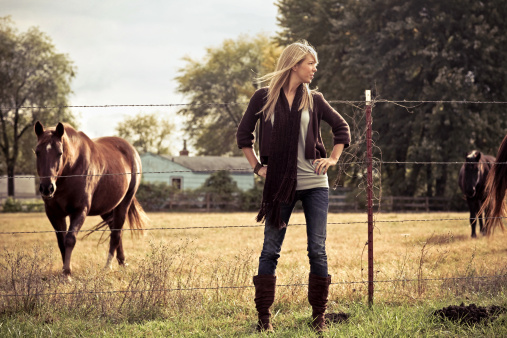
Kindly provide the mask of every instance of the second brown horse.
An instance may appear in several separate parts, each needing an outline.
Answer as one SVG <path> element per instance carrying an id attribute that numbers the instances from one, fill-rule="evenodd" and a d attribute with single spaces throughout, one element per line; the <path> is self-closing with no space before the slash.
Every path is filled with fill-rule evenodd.
<path id="1" fill-rule="evenodd" d="M 481 207 L 486 197 L 484 190 L 487 178 L 491 168 L 496 159 L 492 156 L 483 154 L 476 150 L 474 150 L 467 153 L 466 157 L 466 161 L 461 168 L 459 174 L 459 186 L 464 194 L 468 204 L 470 213 L 471 237 L 476 238 L 476 226 L 478 222 L 480 226 L 480 232 L 484 234 L 483 219 L 483 214 L 481 210 Z"/>

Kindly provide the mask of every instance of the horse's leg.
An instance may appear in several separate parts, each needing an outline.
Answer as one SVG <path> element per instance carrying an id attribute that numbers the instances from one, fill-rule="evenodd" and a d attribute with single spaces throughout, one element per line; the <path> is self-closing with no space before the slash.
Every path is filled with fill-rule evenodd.
<path id="1" fill-rule="evenodd" d="M 113 211 L 113 220 L 111 228 L 110 245 L 108 258 L 108 262 L 110 265 L 110 261 L 114 256 L 115 250 L 117 260 L 120 265 L 125 265 L 125 257 L 122 244 L 122 229 L 125 222 L 132 198 L 128 192 L 123 200 Z"/>
<path id="2" fill-rule="evenodd" d="M 483 236 L 484 235 L 484 231 L 485 229 L 483 225 L 483 213 L 479 213 L 479 212 L 481 209 L 482 205 L 481 201 L 478 201 L 477 204 L 478 212 L 477 217 L 479 222 L 480 228 L 480 232 Z"/>
<path id="3" fill-rule="evenodd" d="M 48 218 L 50 221 L 52 225 L 55 230 L 56 235 L 59 249 L 61 253 L 62 261 L 63 264 L 65 260 L 65 248 L 64 239 L 67 228 L 65 217 L 57 216 L 49 214 L 47 214 Z"/>
<path id="4" fill-rule="evenodd" d="M 107 223 L 109 227 L 109 229 L 112 229 L 113 217 L 113 213 L 112 211 L 101 216 L 102 220 Z M 112 265 L 112 260 L 114 257 L 114 253 L 112 256 L 109 252 L 108 255 L 104 269 L 111 269 Z"/>
<path id="5" fill-rule="evenodd" d="M 471 235 L 472 239 L 476 237 L 476 221 L 477 213 L 478 209 L 476 209 L 476 204 L 474 199 L 468 198 L 467 197 L 468 206 L 469 204 L 470 215 Z"/>
<path id="6" fill-rule="evenodd" d="M 69 279 L 71 274 L 71 257 L 73 249 L 76 243 L 77 234 L 81 228 L 85 220 L 87 213 L 84 209 L 83 211 L 70 215 L 70 225 L 67 233 L 64 240 L 65 248 L 65 254 L 63 270 L 64 275 Z"/>

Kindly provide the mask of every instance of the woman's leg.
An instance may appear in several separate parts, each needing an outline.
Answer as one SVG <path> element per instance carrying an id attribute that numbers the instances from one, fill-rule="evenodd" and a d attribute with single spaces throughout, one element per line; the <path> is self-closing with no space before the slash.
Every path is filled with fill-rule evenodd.
<path id="1" fill-rule="evenodd" d="M 327 257 L 325 244 L 326 240 L 326 236 L 328 208 L 329 203 L 328 188 L 315 188 L 302 191 L 300 195 L 307 225 L 307 247 L 311 273 L 321 277 L 328 277 L 328 272 Z"/>
<path id="2" fill-rule="evenodd" d="M 308 298 L 309 302 L 312 307 L 312 325 L 317 332 L 322 332 L 327 330 L 325 319 L 325 312 L 327 307 L 329 288 L 331 281 L 331 277 L 328 273 L 327 256 L 325 246 L 326 236 L 328 205 L 328 188 L 306 189 L 301 195 L 307 226 L 308 248 L 308 254 L 310 262 L 310 269 L 308 293 Z"/>
<path id="3" fill-rule="evenodd" d="M 278 260 L 287 228 L 279 229 L 273 226 L 271 226 L 269 218 L 267 218 L 264 230 L 264 238 L 263 247 L 259 261 L 258 275 L 275 275 Z M 281 206 L 281 219 L 288 225 L 289 220 L 297 199 L 296 199 L 290 204 Z"/>
<path id="4" fill-rule="evenodd" d="M 274 301 L 275 296 L 276 280 L 275 272 L 282 245 L 286 232 L 286 228 L 280 230 L 270 225 L 268 218 L 264 230 L 264 242 L 263 247 L 259 261 L 258 275 L 253 277 L 255 289 L 255 302 L 258 315 L 257 331 L 272 331 L 273 329 L 270 319 L 271 315 L 270 308 Z M 295 204 L 295 200 L 293 204 L 282 206 L 281 213 L 282 220 L 287 224 Z"/>

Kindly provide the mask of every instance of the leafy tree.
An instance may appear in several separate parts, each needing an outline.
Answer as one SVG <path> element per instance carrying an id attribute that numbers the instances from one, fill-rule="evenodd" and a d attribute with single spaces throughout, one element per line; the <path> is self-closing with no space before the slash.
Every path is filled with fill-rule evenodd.
<path id="1" fill-rule="evenodd" d="M 221 170 L 213 173 L 209 176 L 200 188 L 195 191 L 198 192 L 204 192 L 210 194 L 211 201 L 218 205 L 219 208 L 224 208 L 227 206 L 222 202 L 228 202 L 236 200 L 241 198 L 241 194 L 236 182 L 232 178 L 229 172 L 225 170 Z"/>
<path id="2" fill-rule="evenodd" d="M 370 0 L 344 0 L 339 5 L 320 0 L 315 2 L 329 9 L 317 11 L 318 6 L 303 9 L 302 0 L 283 0 L 278 2 L 279 8 L 299 8 L 299 11 L 280 11 L 280 22 L 288 26 L 278 39 L 289 42 L 297 38 L 310 38 L 322 29 L 315 22 L 322 21 L 325 27 L 331 27 L 322 41 L 313 42 L 318 51 L 322 50 L 327 54 L 321 61 L 319 84 L 324 93 L 343 98 L 358 97 L 367 89 L 373 88 L 377 97 L 398 100 L 445 101 L 458 100 L 481 101 L 506 101 L 507 51 L 507 24 L 503 18 L 507 13 L 507 7 L 499 0 L 484 2 L 464 0 L 406 2 L 399 0 L 376 1 Z M 383 160 L 406 162 L 438 162 L 463 161 L 463 152 L 475 148 L 487 153 L 494 153 L 507 128 L 503 105 L 497 105 L 426 102 L 409 109 L 391 104 L 378 103 L 374 108 L 373 125 L 378 134 L 375 144 L 381 148 Z M 430 164 L 399 164 L 382 167 L 384 192 L 395 195 L 449 196 L 456 193 L 458 168 L 452 165 Z M 303 14 L 312 19 L 302 28 L 297 26 L 295 20 Z M 297 32 L 299 36 L 289 35 L 287 31 Z"/>
<path id="3" fill-rule="evenodd" d="M 213 173 L 209 176 L 203 184 L 201 190 L 208 192 L 214 193 L 223 196 L 227 196 L 235 192 L 239 192 L 239 188 L 237 187 L 237 183 L 233 180 L 229 172 L 224 170 L 220 170 Z"/>
<path id="4" fill-rule="evenodd" d="M 143 153 L 150 152 L 161 155 L 164 154 L 169 154 L 171 149 L 170 144 L 170 137 L 175 127 L 169 120 L 158 117 L 156 113 L 148 114 L 139 113 L 135 116 L 126 118 L 124 121 L 119 123 L 116 129 L 118 136 L 123 138 L 132 144 L 136 148 L 139 153 Z"/>
<path id="5" fill-rule="evenodd" d="M 272 71 L 281 50 L 265 35 L 259 35 L 252 38 L 241 36 L 235 40 L 225 40 L 221 46 L 214 48 L 208 48 L 206 56 L 201 60 L 194 60 L 188 57 L 184 58 L 186 66 L 179 70 L 181 75 L 176 78 L 179 84 L 178 90 L 190 98 L 190 104 L 178 112 L 188 118 L 185 128 L 192 140 L 193 144 L 199 155 L 237 155 L 242 154 L 236 145 L 235 135 L 237 127 L 246 108 L 246 104 L 256 89 L 253 79 Z"/>
<path id="6" fill-rule="evenodd" d="M 34 156 L 30 149 L 35 142 L 35 137 L 31 131 L 36 120 L 41 120 L 44 124 L 55 125 L 59 121 L 72 123 L 74 119 L 71 113 L 67 108 L 67 97 L 71 93 L 70 84 L 71 80 L 75 75 L 75 69 L 67 55 L 58 53 L 48 36 L 36 28 L 31 28 L 24 33 L 19 33 L 15 27 L 10 17 L 2 17 L 0 21 L 0 155 L 3 159 L 0 163 L 0 171 L 6 172 L 9 177 L 8 184 L 8 196 L 14 196 L 14 175 L 19 173 L 18 164 L 22 164 L 22 169 L 33 171 L 34 165 Z"/>

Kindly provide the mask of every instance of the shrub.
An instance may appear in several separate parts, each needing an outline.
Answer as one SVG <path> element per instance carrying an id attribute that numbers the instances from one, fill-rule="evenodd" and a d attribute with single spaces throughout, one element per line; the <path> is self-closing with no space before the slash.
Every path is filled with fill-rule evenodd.
<path id="1" fill-rule="evenodd" d="M 16 199 L 10 196 L 5 200 L 5 201 L 3 205 L 3 212 L 8 213 L 21 212 L 22 210 L 22 203 L 20 200 L 16 200 Z"/>
<path id="2" fill-rule="evenodd" d="M 168 201 L 176 191 L 173 187 L 164 182 L 152 183 L 142 182 L 140 185 L 136 194 L 136 198 L 146 211 L 159 211 L 164 209 Z"/>
<path id="3" fill-rule="evenodd" d="M 41 200 L 21 200 L 10 197 L 8 197 L 2 206 L 2 210 L 7 213 L 24 212 L 44 212 L 44 202 Z"/>
<path id="4" fill-rule="evenodd" d="M 252 211 L 257 210 L 260 206 L 262 199 L 262 197 L 263 189 L 257 185 L 253 185 L 255 186 L 251 189 L 244 192 L 240 195 L 240 206 L 241 210 L 246 211 Z"/>

